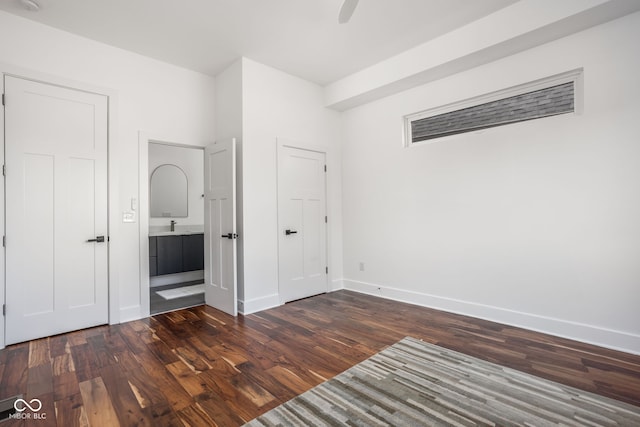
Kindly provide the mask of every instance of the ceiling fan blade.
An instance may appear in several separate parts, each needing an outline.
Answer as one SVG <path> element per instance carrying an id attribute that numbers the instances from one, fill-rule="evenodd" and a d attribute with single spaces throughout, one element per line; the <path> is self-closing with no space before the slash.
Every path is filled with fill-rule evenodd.
<path id="1" fill-rule="evenodd" d="M 339 12 L 338 21 L 340 24 L 347 23 L 350 19 L 359 1 L 360 0 L 344 0 L 344 1 Z"/>

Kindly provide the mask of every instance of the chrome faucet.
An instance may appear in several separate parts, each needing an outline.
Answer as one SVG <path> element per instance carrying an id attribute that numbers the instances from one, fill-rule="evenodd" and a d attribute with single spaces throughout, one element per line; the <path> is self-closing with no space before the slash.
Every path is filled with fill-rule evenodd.
<path id="1" fill-rule="evenodd" d="M 175 230 L 176 221 L 175 220 L 171 220 L 170 225 L 170 231 L 172 232 L 176 231 Z"/>

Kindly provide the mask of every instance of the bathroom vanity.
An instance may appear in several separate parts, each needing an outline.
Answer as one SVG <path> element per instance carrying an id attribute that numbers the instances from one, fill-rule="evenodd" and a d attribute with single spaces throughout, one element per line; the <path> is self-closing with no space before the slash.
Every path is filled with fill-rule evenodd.
<path id="1" fill-rule="evenodd" d="M 154 276 L 200 270 L 204 270 L 204 239 L 203 230 L 196 226 L 186 229 L 182 229 L 178 228 L 174 231 L 162 231 L 150 229 L 149 240 L 149 269 L 150 276 Z"/>

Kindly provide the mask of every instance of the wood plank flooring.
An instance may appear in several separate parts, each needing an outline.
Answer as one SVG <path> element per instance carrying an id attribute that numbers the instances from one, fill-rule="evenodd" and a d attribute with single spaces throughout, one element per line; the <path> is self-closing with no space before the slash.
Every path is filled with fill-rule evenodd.
<path id="1" fill-rule="evenodd" d="M 26 400 L 37 398 L 42 401 L 43 420 L 7 420 L 2 426 L 238 426 L 339 373 L 408 335 L 486 360 L 640 406 L 640 357 L 490 322 L 344 291 L 340 291 L 295 302 L 256 314 L 234 318 L 209 307 L 201 306 L 114 326 L 104 326 L 10 346 L 0 352 L 0 399 L 23 393 Z"/>

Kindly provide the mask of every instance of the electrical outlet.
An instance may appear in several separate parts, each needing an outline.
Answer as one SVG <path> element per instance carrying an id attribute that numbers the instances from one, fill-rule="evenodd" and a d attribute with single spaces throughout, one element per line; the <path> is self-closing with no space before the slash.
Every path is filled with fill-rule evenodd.
<path id="1" fill-rule="evenodd" d="M 365 272 L 365 267 L 364 262 L 360 262 L 359 265 L 359 271 L 363 272 L 364 270 Z"/>

